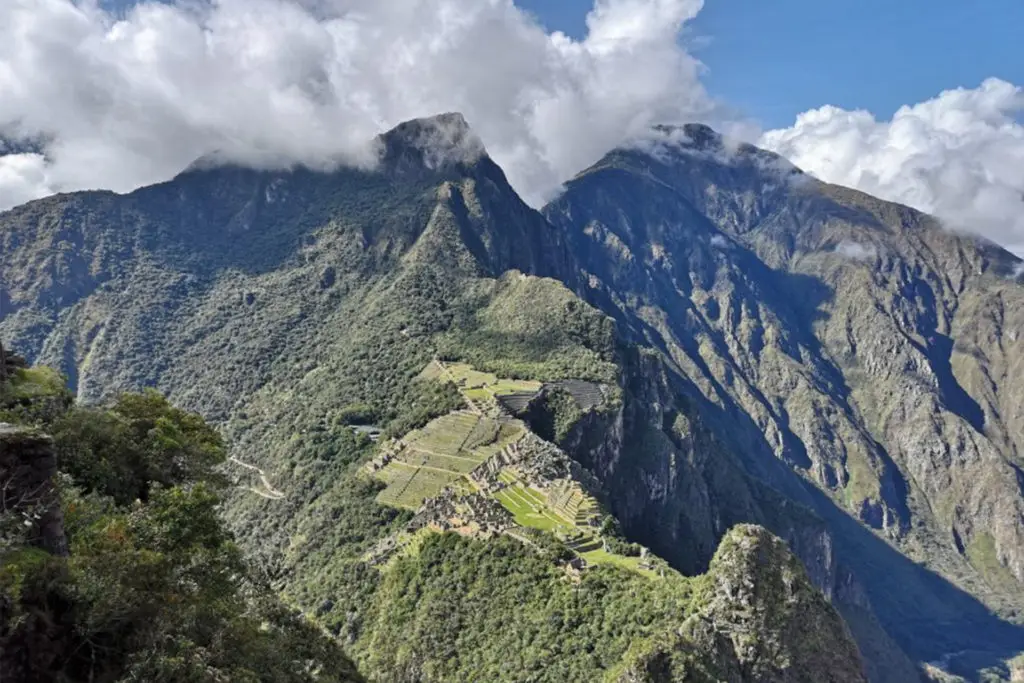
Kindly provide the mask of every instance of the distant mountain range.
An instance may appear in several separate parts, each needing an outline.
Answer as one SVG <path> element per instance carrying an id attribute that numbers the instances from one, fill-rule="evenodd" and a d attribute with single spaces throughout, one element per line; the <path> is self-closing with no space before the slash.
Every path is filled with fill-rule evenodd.
<path id="1" fill-rule="evenodd" d="M 769 151 L 729 142 L 704 125 L 662 126 L 569 179 L 562 195 L 538 212 L 521 201 L 460 114 L 408 122 L 381 136 L 379 168 L 272 172 L 201 162 L 171 181 L 124 195 L 93 191 L 54 196 L 0 213 L 0 339 L 33 362 L 61 368 L 82 401 L 101 402 L 126 389 L 153 386 L 220 425 L 238 462 L 239 486 L 224 513 L 240 542 L 284 595 L 341 638 L 370 680 L 852 681 L 1007 680 L 1023 672 L 1024 568 L 1024 301 L 1020 260 L 997 246 L 946 231 L 928 215 L 813 179 Z M 436 420 L 459 412 L 522 428 L 538 447 L 483 451 Z M 591 532 L 608 555 L 573 570 L 573 556 L 586 558 L 558 512 L 577 488 L 606 526 Z M 393 471 L 368 477 L 367 462 L 386 455 L 437 485 L 406 506 L 376 502 Z M 617 627 L 642 611 L 615 591 L 651 591 L 649 605 L 694 602 L 646 616 L 648 626 Z M 547 383 L 514 415 L 489 401 L 502 382 L 518 392 Z M 564 581 L 600 597 L 605 613 L 560 606 Z M 479 461 L 470 477 L 407 458 L 407 453 Z M 635 542 L 664 570 L 656 579 L 626 568 Z M 436 359 L 495 377 L 423 375 Z M 568 379 L 602 390 L 581 403 L 557 384 Z M 552 541 L 560 559 L 541 568 L 528 559 Z M 377 443 L 353 434 L 352 425 L 384 430 Z M 555 592 L 543 599 L 525 588 L 539 582 Z M 462 530 L 457 541 L 437 533 L 437 527 Z M 521 563 L 520 580 L 505 572 L 508 564 Z"/>

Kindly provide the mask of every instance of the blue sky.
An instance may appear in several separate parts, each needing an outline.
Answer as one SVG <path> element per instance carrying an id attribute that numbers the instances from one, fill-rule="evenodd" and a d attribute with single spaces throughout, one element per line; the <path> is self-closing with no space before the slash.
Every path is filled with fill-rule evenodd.
<path id="1" fill-rule="evenodd" d="M 986 77 L 998 77 L 1013 83 L 1024 83 L 1024 0 L 986 0 L 976 3 L 948 0 L 706 0 L 703 11 L 689 27 L 690 51 L 709 67 L 704 81 L 710 92 L 770 128 L 791 125 L 797 113 L 829 103 L 848 109 L 864 108 L 885 119 L 902 105 L 924 101 L 951 87 L 977 87 Z M 533 12 L 547 26 L 578 37 L 585 31 L 584 18 L 593 3 L 589 0 L 516 0 L 517 4 Z"/>

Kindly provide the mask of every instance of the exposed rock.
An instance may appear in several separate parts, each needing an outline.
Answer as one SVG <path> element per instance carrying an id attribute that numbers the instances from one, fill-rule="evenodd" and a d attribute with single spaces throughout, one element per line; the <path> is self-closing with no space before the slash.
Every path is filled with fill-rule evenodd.
<path id="1" fill-rule="evenodd" d="M 632 683 L 672 683 L 678 681 L 725 681 L 732 683 L 861 683 L 866 681 L 857 647 L 839 615 L 810 583 L 799 561 L 790 553 L 783 542 L 758 526 L 744 525 L 733 528 L 725 537 L 711 564 L 698 613 L 688 618 L 675 637 L 657 642 L 636 657 L 620 680 Z"/>
<path id="2" fill-rule="evenodd" d="M 65 556 L 69 553 L 64 528 L 63 515 L 55 482 L 57 471 L 57 461 L 52 439 L 30 428 L 0 423 L 0 513 L 16 515 L 24 520 L 28 543 L 53 554 Z"/>
<path id="3" fill-rule="evenodd" d="M 702 436 L 694 451 L 733 454 L 741 472 L 814 511 L 827 527 L 837 561 L 853 572 L 884 629 L 920 659 L 932 659 L 949 650 L 990 648 L 993 659 L 1024 646 L 1024 632 L 992 618 L 969 597 L 975 595 L 1006 616 L 1024 613 L 1021 564 L 1024 553 L 1024 481 L 1019 454 L 1021 404 L 1017 331 L 1024 322 L 1024 289 L 1011 276 L 1018 259 L 991 244 L 947 232 L 930 217 L 859 193 L 818 183 L 772 154 L 744 145 L 733 151 L 705 129 L 666 131 L 655 149 L 617 150 L 576 178 L 544 213 L 566 231 L 590 283 L 583 295 L 612 314 L 635 341 L 659 350 L 678 377 L 672 393 L 686 397 L 684 415 Z M 682 465 L 663 448 L 661 461 L 645 459 L 625 499 L 644 507 L 643 498 L 701 500 L 699 492 L 668 486 Z M 709 501 L 661 518 L 695 524 L 695 533 L 673 521 L 684 544 L 714 528 L 699 510 L 714 509 L 716 497 L 753 522 L 765 519 L 746 496 L 724 486 L 720 476 L 707 486 Z M 627 408 L 621 457 L 602 457 L 609 482 L 638 467 L 617 465 L 638 439 Z M 817 581 L 813 557 L 831 553 L 803 550 L 796 536 L 766 520 L 767 525 L 790 541 Z M 901 560 L 889 543 L 929 569 Z M 647 391 L 639 404 L 665 405 Z M 706 561 L 714 546 L 706 545 L 695 553 Z M 877 542 L 862 531 L 866 526 L 887 540 Z M 896 591 L 897 582 L 917 588 Z M 920 622 L 935 627 L 925 636 Z M 657 425 L 652 416 L 642 434 Z"/>

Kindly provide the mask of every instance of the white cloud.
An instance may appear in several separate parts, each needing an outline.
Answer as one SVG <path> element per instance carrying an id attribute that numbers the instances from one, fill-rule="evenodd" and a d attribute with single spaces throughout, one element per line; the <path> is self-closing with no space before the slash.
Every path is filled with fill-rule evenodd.
<path id="1" fill-rule="evenodd" d="M 537 204 L 556 190 L 560 183 L 616 145 L 657 121 L 707 120 L 715 110 L 698 79 L 700 65 L 678 42 L 681 27 L 699 12 L 704 0 L 597 0 L 587 20 L 588 36 L 581 41 L 543 30 L 509 0 L 180 0 L 172 5 L 145 1 L 119 19 L 89 0 L 0 0 L 0 136 L 46 138 L 45 156 L 24 155 L 0 161 L 0 209 L 51 191 L 96 188 L 124 191 L 168 178 L 202 155 L 217 151 L 222 158 L 262 166 L 301 163 L 317 167 L 368 160 L 368 139 L 406 119 L 450 111 L 462 112 L 525 199 Z"/>
<path id="2" fill-rule="evenodd" d="M 867 245 L 848 240 L 843 240 L 835 247 L 834 252 L 844 257 L 855 260 L 870 260 L 876 257 L 877 251 L 874 245 L 867 244 Z"/>
<path id="3" fill-rule="evenodd" d="M 51 187 L 48 181 L 46 163 L 43 155 L 32 153 L 0 155 L 0 202 L 5 202 L 8 206 L 20 204 L 50 193 Z M 0 203 L 0 210 L 5 205 Z"/>
<path id="4" fill-rule="evenodd" d="M 825 181 L 850 186 L 889 200 L 900 202 L 941 217 L 951 228 L 979 234 L 1024 254 L 1024 127 L 1018 118 L 1024 111 L 1024 90 L 1004 81 L 989 78 L 979 88 L 949 90 L 926 102 L 900 108 L 890 121 L 880 121 L 866 111 L 847 111 L 830 105 L 800 114 L 792 128 L 765 132 L 759 144 L 786 157 L 805 170 Z"/>

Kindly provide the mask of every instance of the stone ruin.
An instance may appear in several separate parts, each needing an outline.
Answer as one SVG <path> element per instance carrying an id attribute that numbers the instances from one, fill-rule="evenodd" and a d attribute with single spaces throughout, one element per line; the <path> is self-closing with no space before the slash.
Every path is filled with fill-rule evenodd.
<path id="1" fill-rule="evenodd" d="M 504 532 L 515 525 L 511 514 L 495 499 L 483 493 L 474 493 L 463 496 L 449 486 L 437 496 L 427 500 L 407 527 L 408 531 L 415 531 L 422 528 L 429 527 L 439 531 L 462 530 L 472 529 L 472 535 L 488 537 Z"/>

